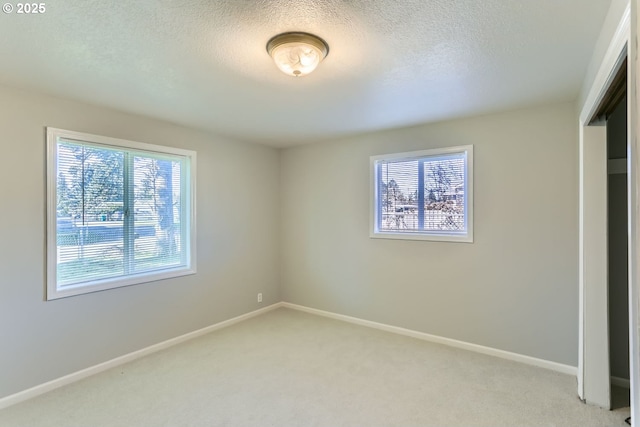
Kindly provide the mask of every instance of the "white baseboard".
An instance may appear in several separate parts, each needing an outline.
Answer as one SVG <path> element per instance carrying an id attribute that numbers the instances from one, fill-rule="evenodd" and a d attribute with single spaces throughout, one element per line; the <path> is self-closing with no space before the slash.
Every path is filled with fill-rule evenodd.
<path id="1" fill-rule="evenodd" d="M 610 379 L 611 384 L 620 387 L 628 389 L 630 389 L 630 379 L 627 379 L 619 377 L 611 376 Z"/>
<path id="2" fill-rule="evenodd" d="M 203 328 L 118 357 L 99 364 L 67 375 L 33 387 L 23 391 L 1 398 L 0 399 L 0 409 L 22 402 L 58 388 L 104 371 L 176 345 L 212 332 L 232 325 L 242 321 L 281 307 L 282 303 L 279 302 L 271 305 Z"/>
<path id="3" fill-rule="evenodd" d="M 548 369 L 554 371 L 574 376 L 577 376 L 577 367 L 519 354 L 456 340 L 398 327 L 325 311 L 311 308 L 291 303 L 283 302 L 281 306 L 292 309 L 364 326 L 432 342 L 492 356 Z"/>
<path id="4" fill-rule="evenodd" d="M 510 352 L 407 329 L 334 313 L 285 302 L 280 302 L 209 326 L 153 345 L 47 382 L 8 396 L 0 398 L 0 409 L 16 404 L 104 371 L 212 332 L 218 330 L 278 308 L 283 307 L 385 331 L 488 355 L 536 366 L 571 375 L 577 375 L 577 367 L 558 363 Z M 629 387 L 629 380 L 612 377 L 612 384 Z"/>

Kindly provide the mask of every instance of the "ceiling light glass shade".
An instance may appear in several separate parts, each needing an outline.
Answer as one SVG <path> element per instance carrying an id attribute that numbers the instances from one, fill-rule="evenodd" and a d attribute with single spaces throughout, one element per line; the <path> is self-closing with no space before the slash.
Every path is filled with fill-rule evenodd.
<path id="1" fill-rule="evenodd" d="M 312 72 L 327 55 L 329 50 L 328 46 L 325 41 L 316 36 L 308 33 L 298 32 L 290 32 L 277 35 L 268 41 L 267 46 L 267 51 L 272 58 L 279 69 L 286 74 L 293 76 L 303 76 Z"/>

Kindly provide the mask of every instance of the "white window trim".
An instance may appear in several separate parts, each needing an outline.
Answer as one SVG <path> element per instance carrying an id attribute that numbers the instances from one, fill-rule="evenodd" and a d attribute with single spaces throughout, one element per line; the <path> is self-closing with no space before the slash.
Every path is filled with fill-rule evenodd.
<path id="1" fill-rule="evenodd" d="M 408 152 L 370 156 L 370 237 L 373 238 L 453 242 L 473 243 L 473 145 L 460 146 L 439 148 Z M 466 153 L 465 196 L 465 217 L 467 224 L 467 232 L 443 231 L 428 231 L 414 232 L 382 231 L 378 230 L 378 193 L 376 163 L 381 160 L 414 160 L 420 157 L 454 154 Z"/>
<path id="2" fill-rule="evenodd" d="M 46 299 L 51 300 L 127 286 L 145 283 L 188 275 L 196 274 L 196 234 L 196 152 L 188 150 L 127 140 L 47 127 L 47 206 L 46 219 L 47 223 L 46 240 L 47 280 Z M 139 150 L 143 152 L 151 152 L 183 156 L 189 159 L 189 172 L 186 176 L 187 181 L 182 188 L 187 192 L 186 198 L 189 202 L 189 213 L 186 226 L 189 236 L 189 244 L 185 245 L 186 255 L 189 266 L 163 270 L 159 272 L 142 273 L 121 278 L 114 278 L 97 280 L 77 285 L 66 285 L 63 290 L 57 287 L 57 167 L 57 146 L 58 138 L 78 141 L 89 145 L 93 144 L 123 148 L 127 150 Z"/>

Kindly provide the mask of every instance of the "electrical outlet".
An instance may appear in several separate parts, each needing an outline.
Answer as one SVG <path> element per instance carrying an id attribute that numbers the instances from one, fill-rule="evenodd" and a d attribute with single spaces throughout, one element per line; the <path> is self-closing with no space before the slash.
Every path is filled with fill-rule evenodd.
<path id="1" fill-rule="evenodd" d="M 262 301 L 262 293 L 258 293 L 257 296 L 257 300 L 260 304 Z"/>

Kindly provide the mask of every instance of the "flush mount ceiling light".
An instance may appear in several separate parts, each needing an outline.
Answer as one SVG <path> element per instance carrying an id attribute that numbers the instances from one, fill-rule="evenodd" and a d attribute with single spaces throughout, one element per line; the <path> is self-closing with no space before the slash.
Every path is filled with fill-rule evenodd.
<path id="1" fill-rule="evenodd" d="M 275 36 L 269 40 L 266 46 L 267 51 L 272 58 L 279 69 L 286 74 L 297 77 L 311 73 L 317 66 L 328 54 L 329 48 L 326 42 L 320 38 L 312 34 L 301 32 L 287 32 Z"/>

